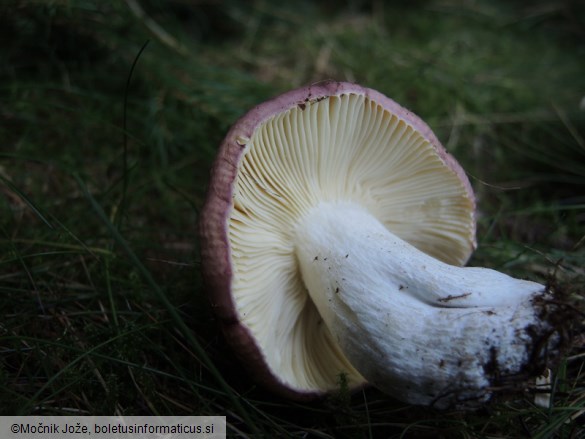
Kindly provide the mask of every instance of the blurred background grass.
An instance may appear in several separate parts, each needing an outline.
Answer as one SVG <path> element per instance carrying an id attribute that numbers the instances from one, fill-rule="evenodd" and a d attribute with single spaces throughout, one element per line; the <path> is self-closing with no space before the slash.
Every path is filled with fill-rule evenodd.
<path id="1" fill-rule="evenodd" d="M 0 1 L 0 323 L 0 414 L 227 415 L 230 435 L 261 433 L 305 437 L 580 437 L 579 420 L 585 405 L 585 353 L 582 335 L 557 371 L 552 408 L 537 409 L 530 393 L 500 400 L 476 413 L 438 412 L 403 405 L 371 389 L 353 396 L 341 391 L 327 400 L 304 404 L 281 400 L 256 387 L 223 343 L 205 298 L 199 274 L 196 226 L 211 161 L 227 128 L 250 107 L 279 92 L 324 79 L 355 81 L 385 93 L 422 117 L 467 170 L 479 198 L 479 248 L 471 262 L 550 284 L 582 304 L 585 286 L 585 5 L 578 1 L 469 1 L 439 0 L 393 1 L 369 0 L 276 2 L 223 0 Z"/>

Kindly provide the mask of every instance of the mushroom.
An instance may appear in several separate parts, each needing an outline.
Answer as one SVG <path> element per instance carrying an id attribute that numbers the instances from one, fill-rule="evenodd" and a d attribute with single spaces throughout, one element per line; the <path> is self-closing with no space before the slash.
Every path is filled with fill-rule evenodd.
<path id="1" fill-rule="evenodd" d="M 539 283 L 516 279 L 486 268 L 463 267 L 475 248 L 475 198 L 470 184 L 460 165 L 449 155 L 423 121 L 379 92 L 350 83 L 324 82 L 289 92 L 253 108 L 229 130 L 213 166 L 208 193 L 200 218 L 202 273 L 225 335 L 258 381 L 285 395 L 301 399 L 322 395 L 339 387 L 342 378 L 352 390 L 369 383 L 396 398 L 409 403 L 442 407 L 473 407 L 488 400 L 496 387 L 538 376 L 559 347 L 561 337 L 550 320 L 555 311 L 549 303 L 547 289 Z"/>

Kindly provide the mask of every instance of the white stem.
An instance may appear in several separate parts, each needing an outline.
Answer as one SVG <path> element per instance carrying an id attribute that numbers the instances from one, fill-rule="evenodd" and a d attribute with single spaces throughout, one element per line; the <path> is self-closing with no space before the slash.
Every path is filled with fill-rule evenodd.
<path id="1" fill-rule="evenodd" d="M 493 270 L 478 268 L 464 268 L 447 265 L 423 253 L 391 233 L 373 216 L 358 206 L 345 204 L 321 204 L 304 216 L 295 231 L 296 253 L 304 282 L 325 323 L 354 367 L 373 385 L 395 397 L 416 404 L 434 405 L 439 408 L 454 405 L 468 405 L 487 400 L 490 395 L 489 387 L 530 370 L 539 345 L 550 335 L 551 327 L 542 317 L 542 308 L 536 299 L 545 295 L 545 287 L 537 283 L 515 279 Z M 547 342 L 556 343 L 554 336 Z"/>

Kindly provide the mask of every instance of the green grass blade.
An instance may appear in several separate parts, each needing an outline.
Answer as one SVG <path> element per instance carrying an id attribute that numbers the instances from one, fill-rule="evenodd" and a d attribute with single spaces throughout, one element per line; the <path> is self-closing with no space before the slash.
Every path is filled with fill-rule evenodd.
<path id="1" fill-rule="evenodd" d="M 115 226 L 110 220 L 100 205 L 90 192 L 85 184 L 79 175 L 75 174 L 73 175 L 83 193 L 102 222 L 104 223 L 116 244 L 120 246 L 143 278 L 152 289 L 158 299 L 165 307 L 174 323 L 182 334 L 189 342 L 200 360 L 207 368 L 231 401 L 248 426 L 253 430 L 258 431 L 258 429 L 246 410 L 240 402 L 238 397 L 228 384 L 207 354 L 205 350 L 194 336 L 165 294 L 154 279 L 149 271 L 142 263 Z"/>

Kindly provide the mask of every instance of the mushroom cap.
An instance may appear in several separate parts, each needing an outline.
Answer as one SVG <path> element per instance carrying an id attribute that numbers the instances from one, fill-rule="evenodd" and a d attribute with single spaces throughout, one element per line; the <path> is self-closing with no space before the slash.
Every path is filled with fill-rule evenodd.
<path id="1" fill-rule="evenodd" d="M 321 202 L 352 202 L 363 206 L 392 232 L 424 252 L 448 264 L 463 265 L 475 249 L 475 200 L 470 183 L 461 167 L 445 150 L 427 125 L 418 117 L 375 90 L 344 82 L 323 82 L 288 92 L 255 107 L 235 123 L 224 139 L 212 168 L 207 196 L 200 218 L 202 273 L 211 301 L 226 337 L 256 380 L 283 395 L 299 399 L 312 398 L 339 387 L 340 374 L 344 375 L 351 390 L 363 385 L 365 381 L 344 355 L 314 306 L 301 279 L 292 236 L 301 217 Z"/>

